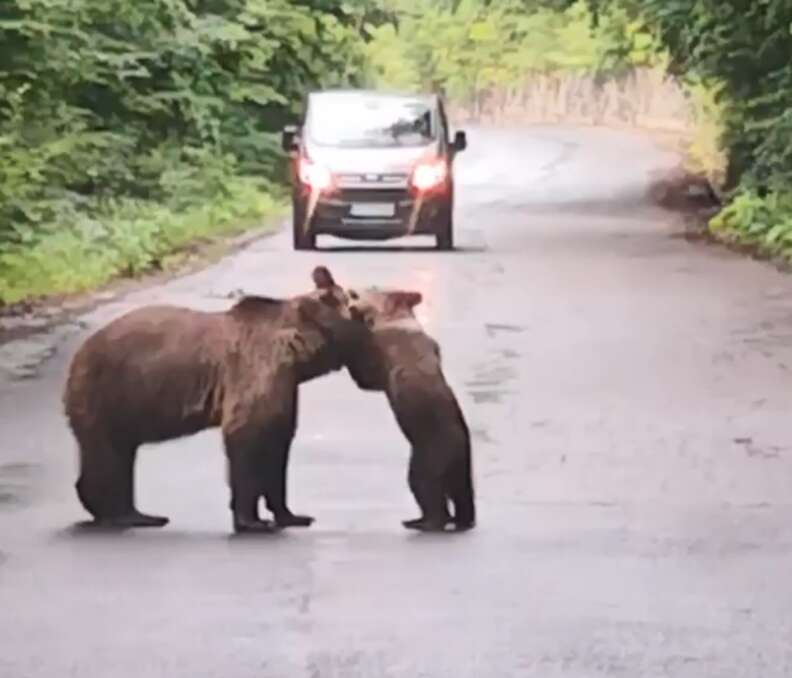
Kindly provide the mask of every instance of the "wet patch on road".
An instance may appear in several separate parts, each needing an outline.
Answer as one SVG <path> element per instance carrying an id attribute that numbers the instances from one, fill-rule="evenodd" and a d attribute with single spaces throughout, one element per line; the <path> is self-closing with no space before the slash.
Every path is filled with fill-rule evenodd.
<path id="1" fill-rule="evenodd" d="M 776 445 L 772 445 L 760 446 L 756 444 L 752 438 L 748 437 L 734 439 L 735 444 L 743 447 L 748 457 L 769 460 L 779 459 L 783 453 L 790 452 L 789 448 Z"/>
<path id="2" fill-rule="evenodd" d="M 236 301 L 241 299 L 246 296 L 254 294 L 245 291 L 241 288 L 237 288 L 226 291 L 211 290 L 201 295 L 203 299 L 222 300 L 229 300 Z"/>
<path id="3" fill-rule="evenodd" d="M 333 651 L 312 651 L 309 655 L 306 668 L 309 678 L 340 678 L 350 676 L 381 676 L 385 677 L 394 675 L 393 669 L 398 667 L 398 662 L 384 652 L 358 650 L 345 652 Z"/>
<path id="4" fill-rule="evenodd" d="M 4 308 L 0 307 L 0 345 L 25 339 L 50 332 L 55 328 L 77 322 L 74 318 L 81 308 L 73 303 L 64 302 L 60 305 L 36 309 L 33 305 L 23 304 L 18 307 Z M 101 300 L 97 294 L 97 303 Z"/>
<path id="5" fill-rule="evenodd" d="M 514 393 L 505 386 L 517 377 L 516 371 L 509 366 L 497 364 L 482 365 L 477 369 L 473 379 L 466 382 L 467 389 L 476 404 L 489 403 L 500 403 L 507 396 Z"/>
<path id="6" fill-rule="evenodd" d="M 518 325 L 495 323 L 487 323 L 485 326 L 486 331 L 489 338 L 493 338 L 503 333 L 519 334 L 524 332 L 526 328 Z"/>
<path id="7" fill-rule="evenodd" d="M 20 381 L 33 379 L 37 377 L 42 366 L 57 354 L 58 346 L 70 336 L 86 327 L 85 323 L 79 322 L 72 322 L 58 327 L 52 330 L 35 334 L 0 345 L 0 376 L 5 376 L 12 381 Z"/>
<path id="8" fill-rule="evenodd" d="M 56 354 L 56 347 L 44 341 L 25 340 L 6 345 L 0 354 L 0 367 L 15 381 L 21 381 L 35 378 L 41 365 Z"/>
<path id="9" fill-rule="evenodd" d="M 489 445 L 496 445 L 497 441 L 492 437 L 488 429 L 482 428 L 477 428 L 473 427 L 475 428 L 471 428 L 471 437 L 474 441 Z"/>
<path id="10" fill-rule="evenodd" d="M 524 326 L 506 323 L 498 323 L 493 322 L 483 325 L 488 339 L 493 340 L 505 339 L 507 345 L 498 347 L 494 349 L 492 358 L 475 366 L 473 376 L 465 382 L 467 391 L 475 404 L 501 404 L 507 396 L 516 393 L 508 385 L 518 379 L 518 373 L 514 365 L 522 358 L 522 353 L 514 347 L 509 345 L 509 340 L 519 336 L 527 330 Z"/>
<path id="11" fill-rule="evenodd" d="M 28 503 L 32 476 L 36 473 L 37 468 L 34 464 L 20 463 L 0 464 L 0 509 L 10 507 L 17 507 Z"/>

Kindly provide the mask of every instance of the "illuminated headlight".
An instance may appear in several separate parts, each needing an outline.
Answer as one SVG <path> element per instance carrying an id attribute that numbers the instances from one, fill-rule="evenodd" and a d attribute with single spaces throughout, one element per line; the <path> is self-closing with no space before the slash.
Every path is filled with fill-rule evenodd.
<path id="1" fill-rule="evenodd" d="M 315 164 L 306 159 L 301 159 L 299 166 L 299 178 L 302 183 L 317 191 L 325 191 L 331 188 L 333 183 L 333 178 L 331 172 L 326 168 L 320 165 Z"/>
<path id="2" fill-rule="evenodd" d="M 442 161 L 431 163 L 422 163 L 416 166 L 413 172 L 412 179 L 412 183 L 415 188 L 423 193 L 443 184 L 447 177 L 448 171 L 446 163 Z"/>

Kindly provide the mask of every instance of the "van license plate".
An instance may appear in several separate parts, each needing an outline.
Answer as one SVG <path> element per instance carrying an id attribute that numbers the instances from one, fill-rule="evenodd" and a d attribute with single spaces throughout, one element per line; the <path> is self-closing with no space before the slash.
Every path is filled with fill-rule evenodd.
<path id="1" fill-rule="evenodd" d="M 395 214 L 395 205 L 392 203 L 353 203 L 351 206 L 350 215 L 358 217 L 393 217 Z"/>

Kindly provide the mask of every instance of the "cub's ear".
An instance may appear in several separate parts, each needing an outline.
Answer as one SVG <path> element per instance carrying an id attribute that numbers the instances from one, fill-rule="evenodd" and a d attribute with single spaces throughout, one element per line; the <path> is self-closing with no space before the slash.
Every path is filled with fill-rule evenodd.
<path id="1" fill-rule="evenodd" d="M 318 266 L 313 270 L 312 277 L 314 283 L 317 289 L 328 290 L 337 287 L 334 279 L 329 269 L 323 266 Z"/>
<path id="2" fill-rule="evenodd" d="M 386 307 L 385 311 L 387 315 L 398 310 L 411 310 L 422 302 L 423 298 L 421 292 L 411 291 L 396 291 L 387 293 L 386 300 Z"/>

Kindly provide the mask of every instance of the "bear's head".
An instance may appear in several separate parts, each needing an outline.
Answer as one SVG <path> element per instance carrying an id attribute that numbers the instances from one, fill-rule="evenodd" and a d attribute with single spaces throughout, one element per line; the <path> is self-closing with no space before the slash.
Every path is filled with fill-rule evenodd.
<path id="1" fill-rule="evenodd" d="M 325 266 L 315 268 L 312 276 L 315 288 L 312 292 L 292 298 L 288 304 L 294 313 L 289 313 L 287 325 L 294 331 L 293 354 L 300 370 L 302 380 L 310 379 L 343 368 L 351 358 L 367 346 L 368 329 L 351 310 L 349 294 L 336 283 L 331 273 Z"/>
<path id="2" fill-rule="evenodd" d="M 366 334 L 358 337 L 355 353 L 349 356 L 345 364 L 353 380 L 363 390 L 383 390 L 385 381 L 385 369 L 383 361 L 381 336 L 386 332 L 390 334 L 396 331 L 411 333 L 424 333 L 422 328 L 414 313 L 414 308 L 422 302 L 421 292 L 401 290 L 389 290 L 373 287 L 357 291 L 351 289 L 347 292 L 350 315 L 362 326 L 366 328 Z"/>

